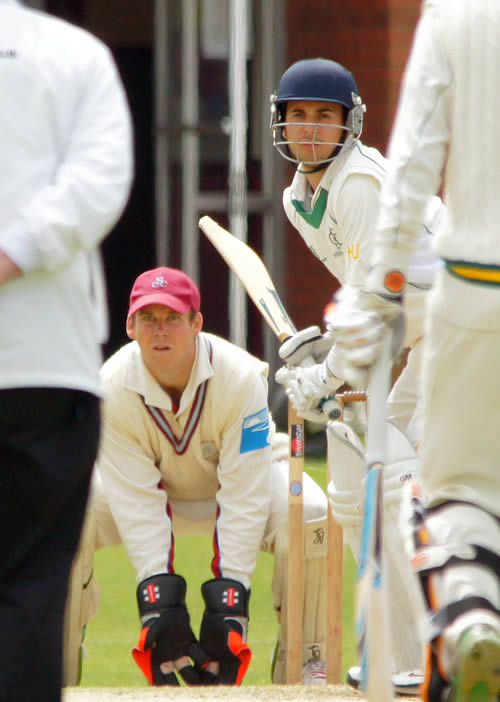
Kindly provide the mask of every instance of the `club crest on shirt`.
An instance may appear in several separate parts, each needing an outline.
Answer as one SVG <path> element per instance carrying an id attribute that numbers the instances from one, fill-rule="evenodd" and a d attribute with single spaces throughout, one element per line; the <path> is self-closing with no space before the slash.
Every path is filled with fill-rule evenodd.
<path id="1" fill-rule="evenodd" d="M 337 239 L 337 233 L 331 228 L 329 228 L 329 238 L 332 244 L 339 250 L 342 248 L 343 243 Z"/>
<path id="2" fill-rule="evenodd" d="M 203 459 L 209 461 L 213 461 L 217 458 L 217 454 L 218 454 L 216 445 L 212 442 L 201 442 L 201 451 Z"/>

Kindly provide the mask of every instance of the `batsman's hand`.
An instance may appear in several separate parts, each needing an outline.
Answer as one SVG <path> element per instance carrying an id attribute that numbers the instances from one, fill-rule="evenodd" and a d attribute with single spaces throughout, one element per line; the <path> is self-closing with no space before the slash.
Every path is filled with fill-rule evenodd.
<path id="1" fill-rule="evenodd" d="M 202 596 L 205 603 L 205 607 L 200 630 L 200 643 L 209 656 L 211 661 L 218 663 L 219 671 L 217 675 L 205 674 L 211 677 L 208 683 L 216 685 L 239 685 L 243 679 L 251 660 L 251 650 L 247 642 L 248 618 L 248 607 L 250 592 L 238 581 L 225 578 L 215 578 L 204 583 L 201 588 Z"/>
<path id="2" fill-rule="evenodd" d="M 329 368 L 327 359 L 322 363 L 313 365 L 309 367 L 282 367 L 275 373 L 275 381 L 285 387 L 286 395 L 300 417 L 315 423 L 326 423 L 329 419 L 328 415 L 321 409 L 320 404 L 322 400 L 335 394 L 336 390 L 345 382 L 332 374 Z"/>
<path id="3" fill-rule="evenodd" d="M 406 279 L 402 271 L 386 269 L 382 266 L 376 266 L 370 273 L 365 289 L 346 286 L 336 296 L 338 303 L 327 321 L 335 336 L 336 367 L 340 368 L 347 382 L 356 387 L 365 386 L 369 369 L 380 355 L 386 327 L 390 327 L 393 333 L 393 356 L 395 357 L 401 352 L 405 330 L 405 321 L 402 303 Z"/>
<path id="4" fill-rule="evenodd" d="M 191 630 L 189 616 L 185 603 L 186 583 L 182 576 L 171 574 L 159 574 L 143 580 L 137 587 L 137 600 L 142 626 L 137 645 L 132 651 L 133 658 L 151 685 L 179 685 L 175 670 L 177 670 L 185 682 L 190 685 L 206 684 L 204 666 L 210 660 Z"/>
<path id="5" fill-rule="evenodd" d="M 316 363 L 322 362 L 326 357 L 334 342 L 333 335 L 329 332 L 322 335 L 319 326 L 312 326 L 298 332 L 284 341 L 281 345 L 279 351 L 280 358 L 289 366 L 300 366 L 305 359 L 311 359 Z"/>

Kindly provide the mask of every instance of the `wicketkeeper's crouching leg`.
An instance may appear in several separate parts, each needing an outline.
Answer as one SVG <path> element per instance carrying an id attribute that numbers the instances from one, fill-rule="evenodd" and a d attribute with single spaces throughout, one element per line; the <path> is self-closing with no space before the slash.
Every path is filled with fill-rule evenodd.
<path id="1" fill-rule="evenodd" d="M 327 499 L 322 489 L 308 475 L 304 473 L 304 552 L 305 560 L 304 605 L 303 676 L 304 683 L 313 684 L 326 683 L 327 586 Z M 277 613 L 279 625 L 279 634 L 272 667 L 272 683 L 286 684 L 287 634 L 287 603 L 288 525 L 287 521 L 288 507 L 288 437 L 284 436 L 284 441 L 282 461 L 276 461 L 276 451 L 273 452 L 273 488 L 272 513 L 268 522 L 264 549 L 274 553 L 274 570 L 272 586 L 274 605 Z"/>
<path id="2" fill-rule="evenodd" d="M 414 611 L 414 599 L 420 596 L 417 582 L 404 551 L 404 538 L 398 527 L 404 485 L 415 476 L 418 469 L 418 459 L 415 451 L 408 439 L 396 426 L 389 423 L 388 440 L 389 459 L 384 469 L 384 552 L 388 593 L 391 641 L 394 669 L 393 683 L 397 692 L 404 694 L 417 694 L 422 678 L 421 650 Z M 328 424 L 328 453 L 332 480 L 328 487 L 329 502 L 335 519 L 343 528 L 344 540 L 350 547 L 356 562 L 359 557 L 364 495 L 363 483 L 366 473 L 364 448 L 359 438 L 350 427 L 340 421 Z M 356 687 L 360 685 L 360 667 L 356 666 L 349 671 L 347 682 Z"/>

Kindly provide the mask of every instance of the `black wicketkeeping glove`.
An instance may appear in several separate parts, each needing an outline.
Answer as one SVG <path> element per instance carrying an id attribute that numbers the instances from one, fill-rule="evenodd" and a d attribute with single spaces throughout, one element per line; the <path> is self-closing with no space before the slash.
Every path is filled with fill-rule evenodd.
<path id="1" fill-rule="evenodd" d="M 200 644 L 212 660 L 219 662 L 219 673 L 210 680 L 205 680 L 211 684 L 232 685 L 240 685 L 248 668 L 251 658 L 251 651 L 247 641 L 248 617 L 248 606 L 250 593 L 240 582 L 225 578 L 216 578 L 204 583 L 201 588 L 205 606 L 200 632 Z"/>
<path id="2" fill-rule="evenodd" d="M 202 667 L 209 659 L 197 640 L 190 626 L 189 615 L 185 604 L 186 582 L 182 576 L 171 574 L 160 574 L 145 579 L 137 587 L 137 601 L 142 624 L 143 624 L 136 647 L 132 651 L 133 658 L 151 685 L 180 685 L 175 672 L 163 673 L 160 667 L 162 663 L 187 656 L 194 661 L 195 665 L 188 665 L 178 671 L 187 684 L 194 685 L 203 684 L 204 671 Z"/>

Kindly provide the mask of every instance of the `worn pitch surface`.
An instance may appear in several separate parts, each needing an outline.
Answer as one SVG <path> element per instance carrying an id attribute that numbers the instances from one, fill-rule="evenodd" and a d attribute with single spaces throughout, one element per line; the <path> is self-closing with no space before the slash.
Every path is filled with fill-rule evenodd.
<path id="1" fill-rule="evenodd" d="M 252 701 L 257 702 L 279 701 L 324 702 L 331 700 L 338 702 L 359 702 L 364 699 L 363 695 L 344 685 L 306 686 L 302 685 L 292 686 L 271 685 L 265 686 L 197 688 L 177 687 L 145 688 L 66 688 L 63 697 L 64 702 L 148 702 L 158 700 L 174 699 L 178 702 L 225 702 L 248 702 Z M 398 697 L 398 701 L 411 700 L 415 702 L 415 698 L 409 698 Z"/>

